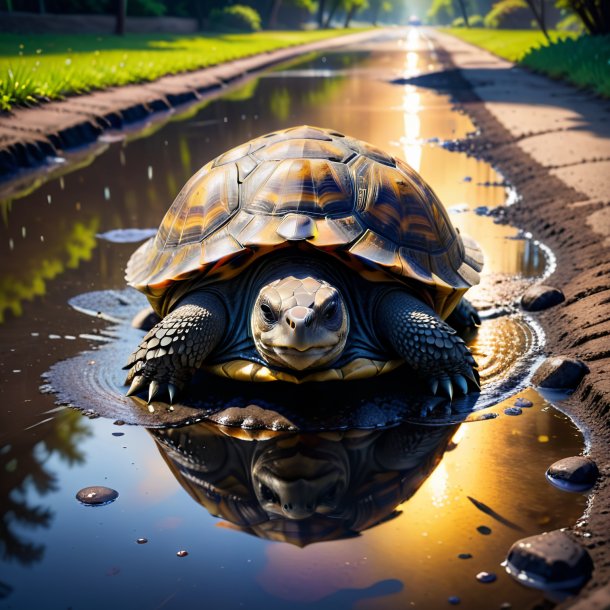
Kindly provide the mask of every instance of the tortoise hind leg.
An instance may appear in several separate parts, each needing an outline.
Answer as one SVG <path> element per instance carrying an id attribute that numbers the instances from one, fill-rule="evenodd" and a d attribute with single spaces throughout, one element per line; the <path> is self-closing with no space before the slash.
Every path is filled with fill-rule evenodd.
<path id="1" fill-rule="evenodd" d="M 432 393 L 436 394 L 439 389 L 451 399 L 456 389 L 464 395 L 468 393 L 470 386 L 479 390 L 479 379 L 474 358 L 463 341 L 452 328 L 438 317 L 435 312 L 421 301 L 406 292 L 395 290 L 384 295 L 379 302 L 376 313 L 381 335 L 412 369 L 427 380 Z"/>
<path id="2" fill-rule="evenodd" d="M 148 386 L 148 403 L 152 400 L 166 388 L 172 403 L 177 391 L 185 386 L 196 370 L 200 368 L 221 339 L 226 326 L 226 314 L 224 306 L 216 296 L 203 292 L 197 292 L 190 295 L 180 302 L 179 306 L 151 329 L 131 356 L 124 368 L 129 370 L 125 384 L 131 384 L 126 396 L 137 394 Z"/>

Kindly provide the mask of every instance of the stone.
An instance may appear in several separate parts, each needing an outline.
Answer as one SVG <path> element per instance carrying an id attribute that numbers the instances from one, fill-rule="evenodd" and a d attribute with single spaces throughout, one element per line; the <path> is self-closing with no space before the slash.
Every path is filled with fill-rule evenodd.
<path id="1" fill-rule="evenodd" d="M 547 309 L 564 301 L 565 297 L 563 293 L 560 289 L 548 285 L 540 284 L 532 286 L 526 290 L 521 299 L 521 307 L 527 311 L 539 311 Z"/>
<path id="2" fill-rule="evenodd" d="M 583 586 L 590 578 L 593 570 L 593 563 L 587 551 L 573 540 L 564 531 L 556 530 L 518 540 L 511 546 L 504 564 L 507 572 L 520 583 L 530 587 L 547 590 L 576 590 Z"/>
<path id="3" fill-rule="evenodd" d="M 589 371 L 588 366 L 580 360 L 562 356 L 558 356 L 548 358 L 541 364 L 534 374 L 532 381 L 533 385 L 549 389 L 559 389 L 572 390 L 576 388 L 582 379 Z"/>
<path id="4" fill-rule="evenodd" d="M 82 503 L 88 505 L 101 505 L 108 504 L 117 499 L 119 495 L 117 491 L 107 487 L 101 486 L 89 486 L 91 487 L 86 487 L 78 491 L 75 498 Z"/>
<path id="5" fill-rule="evenodd" d="M 599 473 L 596 463 L 588 457 L 580 456 L 574 456 L 559 460 L 552 464 L 546 472 L 546 477 L 552 484 L 560 489 L 567 491 L 581 492 L 589 489 L 594 485 Z"/>

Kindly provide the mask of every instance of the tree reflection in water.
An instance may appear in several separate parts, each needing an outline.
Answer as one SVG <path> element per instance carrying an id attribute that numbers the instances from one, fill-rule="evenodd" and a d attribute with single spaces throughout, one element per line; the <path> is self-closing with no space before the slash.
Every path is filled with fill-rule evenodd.
<path id="1" fill-rule="evenodd" d="M 51 510 L 45 506 L 28 503 L 28 495 L 33 489 L 39 497 L 58 490 L 56 474 L 46 467 L 46 463 L 52 456 L 56 455 L 69 466 L 84 463 L 84 455 L 78 448 L 84 438 L 91 434 L 81 414 L 71 409 L 64 409 L 50 424 L 46 435 L 42 439 L 37 435 L 20 434 L 13 443 L 4 444 L 0 449 L 0 525 L 0 551 L 3 560 L 10 561 L 14 560 L 24 565 L 30 565 L 42 560 L 45 547 L 24 537 L 18 531 L 21 527 L 33 530 L 50 527 L 53 516 Z M 0 582 L 0 598 L 6 597 L 12 590 L 9 584 Z"/>
<path id="2" fill-rule="evenodd" d="M 201 422 L 185 427 L 150 431 L 172 473 L 187 492 L 210 513 L 225 520 L 233 528 L 267 539 L 287 542 L 300 546 L 326 540 L 333 540 L 357 536 L 360 532 L 397 516 L 396 507 L 414 494 L 437 466 L 459 425 L 431 426 L 405 424 L 385 430 L 355 430 L 317 434 L 275 433 L 250 434 L 246 431 Z"/>

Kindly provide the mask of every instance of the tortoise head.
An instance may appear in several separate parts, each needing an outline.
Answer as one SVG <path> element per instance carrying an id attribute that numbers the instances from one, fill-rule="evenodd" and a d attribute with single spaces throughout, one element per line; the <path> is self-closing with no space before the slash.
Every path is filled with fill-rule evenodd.
<path id="1" fill-rule="evenodd" d="M 255 345 L 262 358 L 271 365 L 299 371 L 326 367 L 334 362 L 341 354 L 345 346 L 349 327 L 348 313 L 343 296 L 338 289 L 325 281 L 310 277 L 297 278 L 291 275 L 267 283 L 259 290 L 251 315 L 251 327 Z"/>

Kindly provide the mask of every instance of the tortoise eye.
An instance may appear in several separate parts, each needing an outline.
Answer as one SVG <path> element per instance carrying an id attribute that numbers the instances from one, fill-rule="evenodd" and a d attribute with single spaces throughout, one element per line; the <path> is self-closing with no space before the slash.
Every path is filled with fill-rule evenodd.
<path id="1" fill-rule="evenodd" d="M 260 310 L 263 318 L 265 322 L 271 325 L 277 322 L 277 317 L 275 313 L 271 307 L 266 303 L 262 303 L 260 306 Z"/>
<path id="2" fill-rule="evenodd" d="M 332 301 L 325 309 L 323 313 L 323 316 L 325 320 L 331 320 L 334 316 L 336 313 L 337 309 L 337 305 L 336 301 Z"/>

